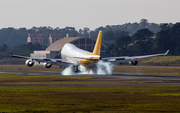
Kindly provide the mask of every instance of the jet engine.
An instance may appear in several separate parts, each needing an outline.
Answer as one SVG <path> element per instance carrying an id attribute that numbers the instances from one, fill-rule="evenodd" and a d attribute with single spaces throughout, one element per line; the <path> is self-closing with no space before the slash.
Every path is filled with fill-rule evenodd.
<path id="1" fill-rule="evenodd" d="M 51 62 L 45 62 L 44 65 L 44 67 L 49 68 L 51 68 L 52 64 Z"/>
<path id="2" fill-rule="evenodd" d="M 32 67 L 34 64 L 35 63 L 31 60 L 26 60 L 25 64 L 30 67 Z"/>
<path id="3" fill-rule="evenodd" d="M 138 61 L 136 60 L 128 62 L 132 65 L 137 65 L 138 63 Z"/>

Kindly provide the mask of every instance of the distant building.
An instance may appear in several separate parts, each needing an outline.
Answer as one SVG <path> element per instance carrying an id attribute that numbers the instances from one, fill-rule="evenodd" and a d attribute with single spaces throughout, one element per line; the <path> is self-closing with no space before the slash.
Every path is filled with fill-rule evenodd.
<path id="1" fill-rule="evenodd" d="M 36 43 L 40 43 L 38 44 L 43 45 L 43 41 L 42 34 L 40 33 L 28 33 L 27 43 L 31 43 L 30 42 L 34 44 Z"/>
<path id="2" fill-rule="evenodd" d="M 56 41 L 62 38 L 63 38 L 63 34 L 54 34 L 50 33 L 49 36 L 49 45 L 51 45 Z"/>
<path id="3" fill-rule="evenodd" d="M 33 51 L 35 52 L 30 54 L 31 57 L 44 59 L 49 58 L 54 58 L 56 56 L 58 56 L 56 55 L 60 52 L 58 51 L 59 52 L 55 51 Z"/>

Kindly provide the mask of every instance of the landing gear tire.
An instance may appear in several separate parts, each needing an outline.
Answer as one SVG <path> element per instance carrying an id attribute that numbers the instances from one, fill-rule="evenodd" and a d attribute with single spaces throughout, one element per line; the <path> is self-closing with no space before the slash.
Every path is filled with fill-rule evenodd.
<path id="1" fill-rule="evenodd" d="M 76 66 L 75 69 L 75 73 L 81 72 L 80 71 L 80 69 L 79 71 L 78 66 Z"/>

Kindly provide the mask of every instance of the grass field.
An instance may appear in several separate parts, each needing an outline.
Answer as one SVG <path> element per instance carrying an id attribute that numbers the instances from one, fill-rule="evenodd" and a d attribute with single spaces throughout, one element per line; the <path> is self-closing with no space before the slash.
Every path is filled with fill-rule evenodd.
<path id="1" fill-rule="evenodd" d="M 122 73 L 128 74 L 126 73 L 131 74 L 139 74 L 148 75 L 146 74 L 151 75 L 180 75 L 180 67 L 163 66 L 114 66 L 113 71 L 113 73 L 117 73 L 124 74 Z"/>
<path id="2" fill-rule="evenodd" d="M 36 66 L 36 65 L 32 67 L 29 67 L 25 65 L 0 65 L 1 72 L 2 71 L 56 71 L 61 72 L 63 69 L 58 66 L 54 65 L 50 68 L 49 69 L 44 67 L 45 66 L 41 65 Z"/>
<path id="3" fill-rule="evenodd" d="M 139 64 L 141 65 L 156 66 L 180 66 L 180 56 L 159 56 L 155 57 L 152 57 L 140 59 L 137 60 L 139 60 Z"/>
<path id="4" fill-rule="evenodd" d="M 89 79 L 96 79 L 96 77 L 80 76 L 66 76 L 52 75 L 48 76 L 32 75 L 27 76 L 8 74 L 0 74 L 0 112 L 6 112 L 29 113 L 52 113 L 69 112 L 90 113 L 88 112 L 97 113 L 114 113 L 118 112 L 129 113 L 156 113 L 161 112 L 180 113 L 180 85 L 116 85 L 116 83 L 129 83 L 127 84 L 152 82 L 154 81 L 90 81 L 86 82 L 80 80 Z M 179 75 L 180 71 L 180 67 L 159 67 L 147 66 L 143 67 L 139 66 L 114 66 L 114 73 L 131 73 L 148 74 Z M 37 66 L 30 68 L 26 66 L 18 65 L 0 65 L 1 71 L 14 70 L 21 69 L 21 71 L 62 71 L 58 66 L 53 66 L 51 69 L 47 69 L 41 66 Z M 67 83 L 71 83 L 75 85 L 63 85 Z M 80 85 L 82 83 L 87 83 L 87 85 Z M 155 81 L 158 82 L 168 82 L 166 81 Z M 112 85 L 105 85 L 110 83 Z M 104 85 L 100 85 L 102 82 Z M 89 83 L 92 85 L 88 85 Z"/>
<path id="5" fill-rule="evenodd" d="M 141 85 L 135 86 L 128 85 L 126 86 L 113 86 L 101 85 L 95 86 L 91 85 L 89 86 L 85 85 L 83 86 L 75 85 L 70 86 L 0 86 L 0 112 L 13 112 L 34 113 L 38 112 L 40 113 L 51 112 L 49 113 L 62 112 L 95 112 L 93 113 L 99 112 L 103 112 L 107 113 L 112 112 L 114 113 L 119 112 L 131 113 L 132 112 L 150 113 L 159 112 L 169 112 L 173 113 L 175 112 L 180 113 L 180 91 L 179 86 L 171 86 L 173 85 L 161 86 L 162 85 L 156 86 Z"/>

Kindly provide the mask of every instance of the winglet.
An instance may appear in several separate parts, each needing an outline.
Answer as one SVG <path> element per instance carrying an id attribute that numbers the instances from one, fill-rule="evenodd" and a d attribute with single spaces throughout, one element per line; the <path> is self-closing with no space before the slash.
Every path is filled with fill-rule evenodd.
<path id="1" fill-rule="evenodd" d="M 93 52 L 94 55 L 100 55 L 101 47 L 102 33 L 102 31 L 99 31 L 99 32 L 96 42 Z"/>
<path id="2" fill-rule="evenodd" d="M 169 50 L 167 50 L 165 54 L 166 56 L 168 54 Z"/>

